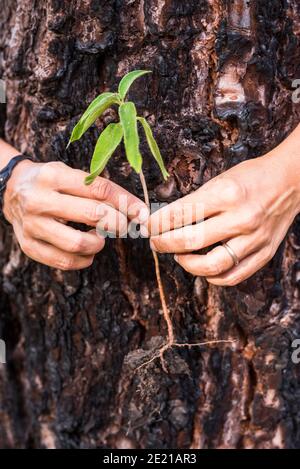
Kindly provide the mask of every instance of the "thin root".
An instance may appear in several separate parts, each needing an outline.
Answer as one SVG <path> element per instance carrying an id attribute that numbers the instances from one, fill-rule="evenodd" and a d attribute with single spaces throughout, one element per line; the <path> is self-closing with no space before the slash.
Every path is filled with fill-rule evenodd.
<path id="1" fill-rule="evenodd" d="M 160 358 L 163 371 L 168 374 L 168 370 L 166 365 L 166 361 L 164 357 L 164 353 L 168 350 L 174 347 L 187 347 L 189 348 L 202 346 L 207 345 L 213 345 L 223 343 L 234 343 L 237 341 L 233 340 L 210 340 L 212 341 L 208 341 L 196 343 L 181 343 L 183 344 L 173 342 L 173 344 L 169 343 L 166 344 L 162 347 L 161 348 L 156 355 L 155 355 L 149 360 L 138 366 L 135 371 L 138 371 L 144 367 L 148 366 L 149 365 L 157 359 Z"/>
<path id="2" fill-rule="evenodd" d="M 167 343 L 160 348 L 157 354 L 156 354 L 149 360 L 145 362 L 141 365 L 137 367 L 135 371 L 137 371 L 144 367 L 149 365 L 157 359 L 160 358 L 162 368 L 167 374 L 168 371 L 165 358 L 164 357 L 165 352 L 173 347 L 186 347 L 190 348 L 198 346 L 209 345 L 220 343 L 232 343 L 236 341 L 230 340 L 215 340 L 204 342 L 188 344 L 190 343 L 184 343 L 180 344 L 175 342 L 175 337 L 174 330 L 169 310 L 167 304 L 163 284 L 162 282 L 158 254 L 152 250 L 155 266 L 156 277 L 157 281 L 161 304 L 163 312 L 163 316 L 167 326 L 167 335 L 168 339 Z M 140 174 L 140 178 L 144 194 L 145 202 L 150 210 L 150 202 L 148 190 L 145 178 L 143 173 L 141 170 Z"/>

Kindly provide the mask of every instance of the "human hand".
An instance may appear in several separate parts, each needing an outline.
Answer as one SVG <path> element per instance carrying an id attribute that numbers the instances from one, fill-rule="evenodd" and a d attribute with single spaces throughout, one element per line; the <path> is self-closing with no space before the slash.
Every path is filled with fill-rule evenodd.
<path id="1" fill-rule="evenodd" d="M 153 249 L 162 253 L 176 253 L 175 259 L 185 270 L 195 275 L 207 277 L 208 282 L 216 285 L 233 286 L 248 278 L 261 268 L 273 257 L 294 219 L 300 210 L 300 154 L 292 137 L 270 153 L 262 157 L 243 162 L 206 183 L 199 189 L 183 198 L 168 205 L 152 215 L 150 220 L 151 244 Z M 240 262 L 235 267 L 233 257 L 221 244 L 205 254 L 194 252 L 221 242 L 226 242 Z M 169 228 L 165 222 L 169 221 Z"/>
<path id="2" fill-rule="evenodd" d="M 79 231 L 65 224 L 69 221 L 83 223 L 92 227 L 98 226 L 103 230 L 121 236 L 127 233 L 128 220 L 136 220 L 136 223 L 142 223 L 148 217 L 148 210 L 143 202 L 116 184 L 103 178 L 97 178 L 92 185 L 87 186 L 83 183 L 87 173 L 69 167 L 61 162 L 35 163 L 25 160 L 16 166 L 8 182 L 4 197 L 3 212 L 8 221 L 13 225 L 14 231 L 22 250 L 30 258 L 46 265 L 63 270 L 74 270 L 86 268 L 92 264 L 95 254 L 102 250 L 105 244 L 105 239 L 93 230 L 87 232 Z"/>

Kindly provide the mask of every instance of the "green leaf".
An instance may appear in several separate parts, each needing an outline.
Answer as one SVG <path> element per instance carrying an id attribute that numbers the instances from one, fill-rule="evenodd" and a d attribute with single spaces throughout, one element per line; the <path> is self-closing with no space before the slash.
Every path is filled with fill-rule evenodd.
<path id="1" fill-rule="evenodd" d="M 73 130 L 68 146 L 73 142 L 79 140 L 82 136 L 101 115 L 107 109 L 113 104 L 120 104 L 119 96 L 115 93 L 106 92 L 100 95 L 92 102 L 84 113 L 79 121 Z"/>
<path id="2" fill-rule="evenodd" d="M 100 104 L 101 106 L 102 101 L 115 95 L 115 93 L 109 92 L 105 92 L 96 97 L 90 104 L 82 116 L 80 120 L 81 121 L 85 120 L 85 118 Z"/>
<path id="3" fill-rule="evenodd" d="M 162 173 L 164 179 L 167 180 L 169 176 L 169 174 L 166 169 L 164 163 L 163 159 L 161 154 L 157 143 L 154 137 L 150 126 L 146 120 L 145 118 L 139 117 L 136 119 L 142 124 L 147 140 L 150 149 L 153 155 L 159 166 Z"/>
<path id="4" fill-rule="evenodd" d="M 152 72 L 148 70 L 135 70 L 125 75 L 120 82 L 118 91 L 119 91 L 120 98 L 124 100 L 131 86 L 136 79 L 144 75 Z"/>
<path id="5" fill-rule="evenodd" d="M 119 107 L 119 114 L 121 123 L 123 128 L 125 149 L 127 158 L 130 164 L 137 173 L 140 173 L 142 166 L 142 157 L 139 150 L 139 139 L 137 125 L 137 115 L 136 108 L 133 102 L 126 102 Z"/>
<path id="6" fill-rule="evenodd" d="M 90 168 L 91 174 L 86 178 L 85 183 L 88 185 L 92 183 L 96 177 L 100 175 L 104 169 L 109 160 L 118 146 L 121 142 L 123 137 L 123 129 L 121 123 L 110 123 L 104 130 L 101 134 L 97 142 L 92 159 Z"/>

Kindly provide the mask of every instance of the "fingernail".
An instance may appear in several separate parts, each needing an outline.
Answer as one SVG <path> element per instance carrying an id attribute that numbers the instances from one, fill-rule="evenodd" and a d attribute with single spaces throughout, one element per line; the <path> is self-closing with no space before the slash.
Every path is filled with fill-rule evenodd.
<path id="1" fill-rule="evenodd" d="M 179 257 L 176 255 L 175 254 L 174 259 L 177 263 L 179 261 Z"/>
<path id="2" fill-rule="evenodd" d="M 149 213 L 149 209 L 145 207 L 144 207 L 139 211 L 138 218 L 139 222 L 142 223 L 146 222 L 148 219 L 150 214 Z"/>

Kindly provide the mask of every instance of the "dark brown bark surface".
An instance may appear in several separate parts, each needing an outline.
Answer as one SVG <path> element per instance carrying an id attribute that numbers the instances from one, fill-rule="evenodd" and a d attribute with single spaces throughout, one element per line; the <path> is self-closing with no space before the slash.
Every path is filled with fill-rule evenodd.
<path id="1" fill-rule="evenodd" d="M 217 288 L 186 273 L 168 256 L 161 256 L 163 278 L 178 340 L 194 342 L 216 338 L 237 340 L 237 345 L 172 351 L 166 356 L 171 371 L 165 375 L 158 361 L 138 373 L 133 371 L 143 358 L 143 349 L 149 349 L 167 333 L 161 314 L 152 258 L 146 240 L 110 240 L 91 268 L 82 272 L 63 273 L 32 262 L 21 253 L 8 228 L 1 227 L 0 337 L 7 341 L 8 364 L 0 367 L 0 447 L 115 448 L 265 448 L 300 447 L 300 368 L 291 362 L 291 341 L 300 335 L 299 276 L 300 224 L 295 222 L 275 258 L 254 277 L 235 288 Z M 300 109 L 292 101 L 292 81 L 300 77 L 300 6 L 298 0 L 60 0 L 0 0 L 0 73 L 7 82 L 8 97 L 5 133 L 7 140 L 40 161 L 61 160 L 74 167 L 87 168 L 98 130 L 93 128 L 82 141 L 65 150 L 71 128 L 88 102 L 100 92 L 114 88 L 123 74 L 135 68 L 153 69 L 153 74 L 137 82 L 131 93 L 139 109 L 152 123 L 172 178 L 170 183 L 162 186 L 159 172 L 149 157 L 145 171 L 153 201 L 171 201 L 196 189 L 204 182 L 242 160 L 261 155 L 276 146 L 299 123 Z M 121 152 L 110 163 L 106 175 L 139 196 L 143 194 L 137 176 L 131 172 Z M 110 110 L 102 121 L 102 126 L 116 117 Z"/>

